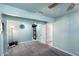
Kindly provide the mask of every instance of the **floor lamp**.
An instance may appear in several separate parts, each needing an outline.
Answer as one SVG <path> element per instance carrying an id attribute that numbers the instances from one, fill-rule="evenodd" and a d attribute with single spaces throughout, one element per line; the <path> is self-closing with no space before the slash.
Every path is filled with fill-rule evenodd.
<path id="1" fill-rule="evenodd" d="M 11 39 L 13 43 L 14 39 L 13 41 L 14 32 L 14 28 L 16 28 L 14 26 L 10 26 L 11 34 Z"/>

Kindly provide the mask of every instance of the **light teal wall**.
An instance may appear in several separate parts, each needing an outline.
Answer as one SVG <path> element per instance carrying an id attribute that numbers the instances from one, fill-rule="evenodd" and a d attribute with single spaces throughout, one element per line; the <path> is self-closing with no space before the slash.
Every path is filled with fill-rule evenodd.
<path id="1" fill-rule="evenodd" d="M 55 46 L 62 49 L 74 54 L 79 55 L 79 12 L 77 12 L 79 11 L 72 13 L 68 15 L 66 15 L 57 19 L 58 21 L 57 20 L 54 24 L 54 46 Z"/>

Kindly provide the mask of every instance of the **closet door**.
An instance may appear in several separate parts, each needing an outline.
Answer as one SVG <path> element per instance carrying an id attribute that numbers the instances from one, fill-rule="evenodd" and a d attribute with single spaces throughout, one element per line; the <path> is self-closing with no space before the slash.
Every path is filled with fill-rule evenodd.
<path id="1" fill-rule="evenodd" d="M 37 22 L 37 29 L 36 27 L 37 35 L 37 40 L 43 42 L 41 43 L 46 43 L 46 23 L 41 22 Z"/>
<path id="2" fill-rule="evenodd" d="M 47 23 L 46 26 L 46 44 L 49 44 L 47 45 L 53 46 L 53 23 Z"/>

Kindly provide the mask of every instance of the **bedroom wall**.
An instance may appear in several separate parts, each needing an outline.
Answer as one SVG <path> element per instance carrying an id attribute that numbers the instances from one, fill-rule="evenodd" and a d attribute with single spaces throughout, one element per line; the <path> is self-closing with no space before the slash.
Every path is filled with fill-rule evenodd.
<path id="1" fill-rule="evenodd" d="M 79 44 L 78 46 L 79 42 L 79 11 L 76 11 L 76 12 L 63 16 L 59 18 L 56 19 L 59 20 L 54 23 L 54 46 L 62 49 L 69 52 L 74 54 L 79 55 Z"/>

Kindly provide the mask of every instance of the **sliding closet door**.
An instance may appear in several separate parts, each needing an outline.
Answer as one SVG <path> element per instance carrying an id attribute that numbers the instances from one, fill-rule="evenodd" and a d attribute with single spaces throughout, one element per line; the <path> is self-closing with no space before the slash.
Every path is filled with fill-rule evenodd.
<path id="1" fill-rule="evenodd" d="M 45 39 L 46 41 L 46 23 L 41 22 L 37 22 L 37 29 L 36 27 L 37 33 L 37 40 L 42 42 L 45 43 L 46 43 Z"/>

